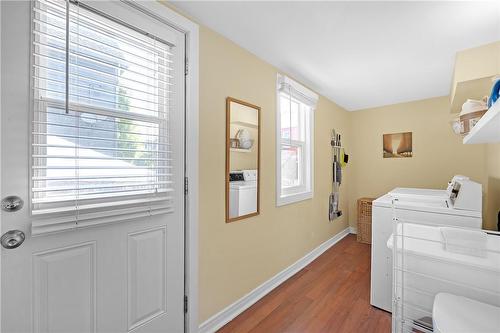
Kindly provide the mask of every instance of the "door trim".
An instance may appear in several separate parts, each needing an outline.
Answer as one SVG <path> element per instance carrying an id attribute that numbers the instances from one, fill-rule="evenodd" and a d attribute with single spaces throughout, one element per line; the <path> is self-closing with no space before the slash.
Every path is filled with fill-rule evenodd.
<path id="1" fill-rule="evenodd" d="M 1 303 L 2 296 L 1 287 L 2 284 L 1 273 L 2 262 L 1 257 L 2 257 L 0 254 L 0 333 L 2 332 L 1 326 L 2 328 Z M 0 200 L 2 199 L 4 194 L 1 179 L 1 163 L 2 149 L 2 145 L 1 134 L 0 137 Z M 1 48 L 2 42 L 1 33 L 2 9 L 2 5 L 0 2 L 0 79 L 1 77 L 1 67 L 2 60 L 1 62 L 2 46 Z M 2 113 L 1 90 L 2 92 L 1 78 L 0 81 L 0 130 L 2 125 L 1 118 Z M 1 234 L 3 224 L 2 223 L 1 213 L 0 215 L 0 232 Z"/>
<path id="2" fill-rule="evenodd" d="M 198 319 L 198 211 L 199 175 L 198 171 L 199 159 L 199 27 L 196 23 L 177 13 L 166 4 L 155 1 L 144 2 L 134 1 L 134 5 L 145 10 L 151 15 L 156 17 L 165 23 L 184 33 L 186 37 L 186 60 L 187 66 L 185 86 L 185 127 L 185 176 L 189 181 L 188 190 L 185 196 L 185 294 L 188 298 L 188 305 L 185 317 L 185 333 L 197 333 L 199 328 Z M 131 0 L 121 0 L 127 2 Z"/>

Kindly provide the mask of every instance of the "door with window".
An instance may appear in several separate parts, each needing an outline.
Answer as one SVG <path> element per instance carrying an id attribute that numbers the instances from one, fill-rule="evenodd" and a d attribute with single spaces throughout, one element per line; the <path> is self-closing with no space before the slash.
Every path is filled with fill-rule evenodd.
<path id="1" fill-rule="evenodd" d="M 25 203 L 15 199 L 2 205 L 1 230 L 4 240 L 1 252 L 1 332 L 184 332 L 184 92 L 185 36 L 133 3 L 114 1 L 91 1 L 35 0 L 1 2 L 1 180 L 2 198 L 15 195 Z"/>

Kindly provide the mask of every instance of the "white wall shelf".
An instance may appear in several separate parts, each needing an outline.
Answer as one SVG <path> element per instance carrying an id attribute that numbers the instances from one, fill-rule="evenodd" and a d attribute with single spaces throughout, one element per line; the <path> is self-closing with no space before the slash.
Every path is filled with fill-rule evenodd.
<path id="1" fill-rule="evenodd" d="M 244 153 L 249 153 L 253 150 L 251 149 L 235 148 L 230 148 L 230 151 Z"/>
<path id="2" fill-rule="evenodd" d="M 247 127 L 252 128 L 258 128 L 257 124 L 252 123 L 244 121 L 232 121 L 231 124 L 232 125 Z"/>
<path id="3" fill-rule="evenodd" d="M 477 144 L 492 143 L 496 143 L 500 142 L 500 101 L 497 101 L 483 116 L 472 129 L 463 139 L 463 144 Z"/>

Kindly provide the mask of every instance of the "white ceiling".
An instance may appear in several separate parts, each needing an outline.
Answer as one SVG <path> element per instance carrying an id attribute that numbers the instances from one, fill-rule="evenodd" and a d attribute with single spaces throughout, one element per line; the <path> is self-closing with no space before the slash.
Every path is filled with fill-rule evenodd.
<path id="1" fill-rule="evenodd" d="M 450 90 L 455 52 L 500 39 L 500 1 L 478 2 L 250 2 L 189 2 L 172 2 L 177 8 L 300 81 L 348 110 L 353 110 L 439 96 L 448 95 Z"/>

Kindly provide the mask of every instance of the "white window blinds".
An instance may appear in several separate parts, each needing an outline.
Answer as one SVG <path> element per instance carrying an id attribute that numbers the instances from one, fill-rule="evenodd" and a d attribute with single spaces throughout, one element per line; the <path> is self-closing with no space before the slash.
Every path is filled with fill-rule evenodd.
<path id="1" fill-rule="evenodd" d="M 55 0 L 35 0 L 33 4 L 33 40 L 32 51 L 33 95 L 31 179 L 32 233 L 36 234 L 64 230 L 92 224 L 117 221 L 143 216 L 165 213 L 171 211 L 172 169 L 169 133 L 169 116 L 173 86 L 173 68 L 172 45 L 77 3 Z"/>
<path id="2" fill-rule="evenodd" d="M 278 74 L 277 79 L 277 87 L 278 91 L 288 95 L 301 102 L 302 103 L 307 105 L 314 109 L 316 106 L 319 96 L 315 93 L 297 82 L 284 75 Z"/>

